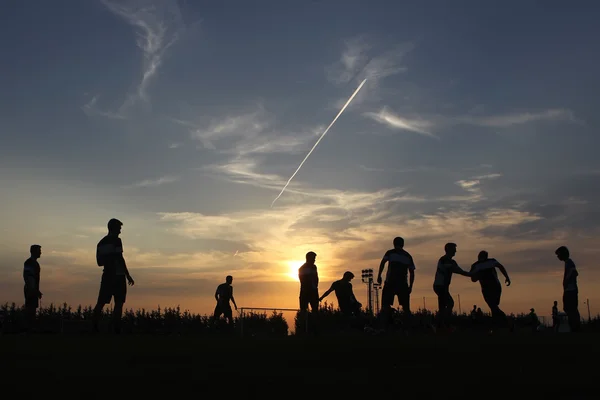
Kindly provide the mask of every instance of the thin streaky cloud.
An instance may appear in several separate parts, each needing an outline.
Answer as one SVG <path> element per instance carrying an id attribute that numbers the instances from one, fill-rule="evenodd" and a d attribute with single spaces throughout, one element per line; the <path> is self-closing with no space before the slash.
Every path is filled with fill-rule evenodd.
<path id="1" fill-rule="evenodd" d="M 433 126 L 432 122 L 424 120 L 415 120 L 402 117 L 393 113 L 385 106 L 379 113 L 369 112 L 363 114 L 364 116 L 382 124 L 386 125 L 391 128 L 394 129 L 409 131 L 433 138 L 439 139 L 438 136 L 430 132 L 430 130 Z"/>
<path id="2" fill-rule="evenodd" d="M 147 179 L 140 181 L 134 183 L 129 185 L 123 187 L 129 189 L 134 188 L 138 188 L 155 187 L 170 183 L 178 182 L 181 178 L 174 176 L 164 176 L 156 179 Z"/>
<path id="3" fill-rule="evenodd" d="M 452 122 L 459 124 L 464 124 L 488 127 L 502 128 L 534 122 L 547 120 L 552 121 L 562 120 L 582 124 L 583 122 L 575 117 L 571 110 L 563 109 L 548 109 L 548 110 L 537 112 L 525 112 L 500 115 L 478 116 L 462 116 L 451 118 Z"/>

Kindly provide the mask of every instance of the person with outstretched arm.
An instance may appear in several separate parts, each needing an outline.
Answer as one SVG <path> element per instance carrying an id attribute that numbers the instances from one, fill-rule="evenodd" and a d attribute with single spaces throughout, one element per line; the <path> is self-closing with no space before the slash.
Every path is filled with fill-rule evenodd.
<path id="1" fill-rule="evenodd" d="M 300 310 L 304 312 L 308 310 L 308 306 L 310 305 L 312 313 L 318 311 L 319 301 L 318 286 L 319 280 L 317 267 L 315 263 L 317 254 L 311 251 L 306 254 L 306 261 L 299 269 L 298 274 L 301 287 L 300 288 L 300 294 L 299 298 L 300 306 Z"/>
<path id="2" fill-rule="evenodd" d="M 117 219 L 112 218 L 108 223 L 108 234 L 97 244 L 96 255 L 97 265 L 104 267 L 101 282 L 97 303 L 94 309 L 93 316 L 93 330 L 99 332 L 99 322 L 104 305 L 109 304 L 114 297 L 113 324 L 114 333 L 121 333 L 121 327 L 123 307 L 126 300 L 127 290 L 127 284 L 133 286 L 135 283 L 128 270 L 123 254 L 123 246 L 121 238 L 119 237 L 123 223 Z"/>
<path id="3" fill-rule="evenodd" d="M 444 248 L 446 254 L 439 259 L 434 280 L 433 289 L 438 298 L 437 328 L 447 327 L 448 318 L 452 315 L 454 305 L 454 301 L 449 291 L 450 286 L 453 274 L 458 274 L 464 276 L 470 276 L 470 273 L 463 270 L 453 258 L 457 250 L 457 245 L 454 243 L 447 243 Z"/>
<path id="4" fill-rule="evenodd" d="M 233 294 L 233 288 L 232 286 L 233 278 L 230 274 L 226 278 L 226 282 L 219 285 L 216 290 L 215 294 L 215 298 L 217 303 L 214 312 L 214 319 L 217 320 L 223 314 L 229 324 L 233 323 L 233 314 L 230 302 L 233 303 L 236 310 L 238 309 Z"/>
<path id="5" fill-rule="evenodd" d="M 482 293 L 485 301 L 491 311 L 494 326 L 499 327 L 508 325 L 508 320 L 506 314 L 500 309 L 499 305 L 501 300 L 502 288 L 496 269 L 500 270 L 505 278 L 505 282 L 507 286 L 511 286 L 511 281 L 504 266 L 495 259 L 490 257 L 487 251 L 481 251 L 478 255 L 478 261 L 472 264 L 470 272 L 472 281 L 480 283 Z"/>
<path id="6" fill-rule="evenodd" d="M 342 313 L 349 316 L 354 315 L 359 315 L 362 305 L 356 298 L 353 292 L 351 281 L 354 277 L 353 273 L 347 270 L 343 275 L 342 279 L 333 282 L 331 286 L 319 299 L 320 302 L 330 294 L 335 291 L 338 302 L 338 307 Z"/>
<path id="7" fill-rule="evenodd" d="M 414 272 L 416 268 L 412 257 L 404 248 L 404 239 L 401 237 L 396 237 L 393 241 L 394 248 L 387 251 L 381 260 L 377 280 L 378 284 L 382 284 L 382 276 L 386 263 L 388 264 L 387 272 L 385 282 L 382 291 L 382 316 L 387 326 L 391 323 L 393 300 L 397 295 L 399 304 L 402 306 L 406 323 L 411 316 L 410 303 L 410 296 L 414 284 L 415 276 Z"/>
<path id="8" fill-rule="evenodd" d="M 38 260 L 42 254 L 40 245 L 35 244 L 30 246 L 30 256 L 24 263 L 23 276 L 25 285 L 24 286 L 26 321 L 26 330 L 32 330 L 36 316 L 36 311 L 39 306 L 39 301 L 43 295 L 40 289 L 40 284 L 41 268 Z"/>

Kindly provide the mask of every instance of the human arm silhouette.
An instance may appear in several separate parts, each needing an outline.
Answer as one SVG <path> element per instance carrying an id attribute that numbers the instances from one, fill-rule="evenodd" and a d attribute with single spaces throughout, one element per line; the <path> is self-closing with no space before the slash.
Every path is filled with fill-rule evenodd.
<path id="1" fill-rule="evenodd" d="M 497 264 L 496 266 L 504 276 L 506 285 L 509 286 L 511 285 L 511 281 L 505 268 L 501 263 L 497 262 Z"/>
<path id="2" fill-rule="evenodd" d="M 233 288 L 231 288 L 231 300 L 234 306 L 235 310 L 239 309 L 238 308 L 233 295 Z"/>
<path id="3" fill-rule="evenodd" d="M 319 299 L 319 301 L 321 301 L 331 293 L 335 288 L 333 283 L 330 288 L 324 293 L 323 294 Z"/>
<path id="4" fill-rule="evenodd" d="M 414 285 L 415 275 L 414 268 L 409 270 L 409 281 L 410 279 L 409 286 L 409 293 L 412 293 L 413 285 Z"/>
<path id="5" fill-rule="evenodd" d="M 387 257 L 385 256 L 384 256 L 381 261 L 380 263 L 377 280 L 378 284 L 381 284 L 382 282 L 382 274 L 385 267 L 385 265 L 387 261 Z"/>
<path id="6" fill-rule="evenodd" d="M 135 282 L 131 276 L 129 272 L 124 258 L 122 258 L 122 260 L 126 276 L 127 280 L 129 285 L 132 286 L 136 283 Z"/>
<path id="7" fill-rule="evenodd" d="M 470 277 L 473 275 L 471 273 L 464 270 L 463 270 L 457 263 L 453 265 L 452 272 L 463 276 Z"/>

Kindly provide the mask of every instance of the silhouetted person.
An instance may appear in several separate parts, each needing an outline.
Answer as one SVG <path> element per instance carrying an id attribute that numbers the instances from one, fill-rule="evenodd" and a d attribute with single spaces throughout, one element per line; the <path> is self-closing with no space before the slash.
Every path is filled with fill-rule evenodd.
<path id="1" fill-rule="evenodd" d="M 438 313 L 437 317 L 438 327 L 446 327 L 448 319 L 452 314 L 452 312 L 454 305 L 454 301 L 449 291 L 449 287 L 454 273 L 465 276 L 470 276 L 470 274 L 462 269 L 453 258 L 456 254 L 457 246 L 455 243 L 447 243 L 444 248 L 446 254 L 439 259 L 434 280 L 433 289 L 438 298 Z"/>
<path id="2" fill-rule="evenodd" d="M 93 326 L 95 331 L 99 330 L 99 321 L 104 305 L 110 303 L 114 296 L 113 325 L 115 333 L 120 333 L 123 307 L 126 300 L 127 288 L 127 284 L 134 285 L 134 280 L 129 274 L 123 254 L 123 247 L 121 238 L 119 236 L 121 232 L 122 222 L 113 218 L 108 223 L 108 234 L 97 245 L 96 257 L 98 266 L 104 266 L 97 303 L 94 309 L 93 318 Z"/>
<path id="3" fill-rule="evenodd" d="M 476 315 L 479 320 L 481 320 L 482 317 L 483 319 L 484 314 L 481 308 L 480 309 L 478 306 Z"/>
<path id="4" fill-rule="evenodd" d="M 301 287 L 299 299 L 301 311 L 307 311 L 310 303 L 312 313 L 318 311 L 319 301 L 318 286 L 319 280 L 317 268 L 315 263 L 316 257 L 316 252 L 309 251 L 306 255 L 306 261 L 299 269 L 299 279 Z"/>
<path id="5" fill-rule="evenodd" d="M 477 313 L 477 307 L 478 306 L 474 305 L 472 310 L 470 314 L 470 316 L 472 319 L 476 319 Z"/>
<path id="6" fill-rule="evenodd" d="M 229 324 L 233 323 L 233 315 L 231 306 L 230 301 L 234 304 L 235 309 L 237 310 L 237 306 L 235 300 L 233 296 L 233 289 L 232 285 L 233 277 L 229 275 L 226 278 L 226 282 L 219 285 L 216 290 L 215 294 L 215 298 L 217 303 L 214 312 L 214 319 L 217 320 L 223 314 L 227 320 Z"/>
<path id="7" fill-rule="evenodd" d="M 529 318 L 530 322 L 532 325 L 532 329 L 535 333 L 536 332 L 538 327 L 540 324 L 539 319 L 536 313 L 534 308 L 532 308 L 530 309 Z"/>
<path id="8" fill-rule="evenodd" d="M 388 263 L 386 278 L 382 291 L 382 315 L 387 323 L 391 322 L 392 308 L 394 299 L 397 295 L 399 304 L 402 306 L 407 321 L 411 314 L 410 307 L 410 296 L 413 287 L 415 276 L 414 272 L 416 268 L 412 257 L 408 252 L 404 250 L 404 239 L 400 237 L 396 237 L 393 241 L 394 248 L 386 252 L 380 263 L 377 281 L 380 285 L 382 282 L 382 274 L 386 263 Z M 411 282 L 407 282 L 409 273 Z"/>
<path id="9" fill-rule="evenodd" d="M 578 289 L 577 280 L 578 272 L 567 247 L 561 245 L 555 252 L 559 260 L 563 261 L 565 265 L 564 269 L 563 284 L 563 310 L 567 315 L 570 328 L 572 332 L 576 332 L 580 330 L 581 322 L 580 314 L 578 310 Z"/>
<path id="10" fill-rule="evenodd" d="M 36 244 L 30 246 L 30 257 L 24 263 L 23 275 L 24 281 L 25 310 L 26 316 L 26 323 L 25 330 L 32 330 L 36 316 L 36 311 L 39 306 L 39 301 L 42 297 L 42 294 L 40 290 L 40 282 L 41 268 L 37 260 L 41 257 L 41 246 Z"/>
<path id="11" fill-rule="evenodd" d="M 332 292 L 335 291 L 338 302 L 338 307 L 343 314 L 350 315 L 358 315 L 362 305 L 356 298 L 353 292 L 351 281 L 354 277 L 354 273 L 347 271 L 340 280 L 333 282 L 331 286 L 319 299 L 320 302 Z"/>
<path id="12" fill-rule="evenodd" d="M 556 301 L 555 300 L 552 309 L 552 323 L 553 323 L 552 327 L 554 331 L 558 331 L 560 324 L 560 320 L 558 312 L 558 302 Z"/>
<path id="13" fill-rule="evenodd" d="M 508 322 L 506 315 L 499 307 L 502 291 L 502 287 L 497 274 L 496 268 L 499 269 L 504 276 L 506 285 L 510 286 L 511 282 L 505 267 L 493 258 L 489 258 L 487 251 L 481 251 L 478 256 L 478 261 L 473 264 L 470 271 L 471 275 L 471 280 L 475 282 L 479 281 L 484 299 L 486 303 L 490 308 L 494 325 L 499 326 L 506 326 Z"/>

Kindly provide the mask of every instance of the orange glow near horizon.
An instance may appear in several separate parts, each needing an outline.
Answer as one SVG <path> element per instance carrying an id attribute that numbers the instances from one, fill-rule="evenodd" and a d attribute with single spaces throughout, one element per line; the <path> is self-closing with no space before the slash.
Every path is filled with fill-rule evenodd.
<path id="1" fill-rule="evenodd" d="M 294 281 L 298 281 L 298 269 L 303 265 L 304 261 L 294 260 L 287 260 L 286 263 L 288 271 L 289 272 L 285 275 L 288 277 L 292 280 Z"/>

